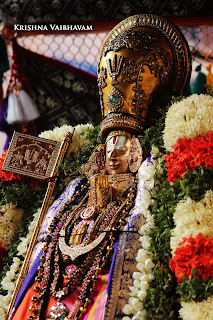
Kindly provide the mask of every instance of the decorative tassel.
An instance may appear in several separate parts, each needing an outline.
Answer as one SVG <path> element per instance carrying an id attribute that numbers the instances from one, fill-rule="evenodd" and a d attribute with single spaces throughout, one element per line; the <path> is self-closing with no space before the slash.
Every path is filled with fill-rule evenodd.
<path id="1" fill-rule="evenodd" d="M 13 92 L 11 92 L 8 97 L 8 106 L 6 120 L 9 125 L 20 123 L 19 124 L 26 122 L 25 117 L 23 107 L 18 96 Z"/>
<path id="2" fill-rule="evenodd" d="M 25 120 L 24 122 L 26 122 L 31 121 L 36 119 L 41 116 L 40 115 L 36 105 L 34 102 L 25 90 L 21 90 L 20 92 L 19 90 L 19 98 L 18 96 L 19 101 L 22 106 L 23 111 Z"/>
<path id="3" fill-rule="evenodd" d="M 4 40 L 0 34 L 0 84 L 1 88 L 0 93 L 0 102 L 2 102 L 3 98 L 3 87 L 2 89 L 3 77 L 4 73 L 9 70 L 9 62 L 7 53 L 7 49 L 6 44 Z"/>
<path id="4" fill-rule="evenodd" d="M 9 94 L 8 99 L 8 107 L 6 120 L 9 125 L 18 123 L 20 124 L 34 120 L 40 116 L 40 115 L 36 106 L 34 102 L 24 89 L 18 92 L 18 96 L 17 94 L 13 92 Z"/>
<path id="5" fill-rule="evenodd" d="M 9 125 L 14 124 L 21 124 L 32 121 L 40 117 L 39 112 L 34 102 L 28 94 L 23 88 L 25 88 L 29 85 L 28 80 L 25 74 L 24 75 L 22 56 L 22 51 L 15 38 L 12 40 L 13 44 L 13 50 L 12 63 L 10 84 L 8 102 L 8 108 L 6 120 Z"/>
<path id="6" fill-rule="evenodd" d="M 0 34 L 0 83 L 1 87 L 0 100 L 1 102 L 3 99 L 3 88 L 2 90 L 3 77 L 4 73 L 9 70 L 9 62 L 7 53 L 7 49 L 6 44 L 4 40 Z"/>

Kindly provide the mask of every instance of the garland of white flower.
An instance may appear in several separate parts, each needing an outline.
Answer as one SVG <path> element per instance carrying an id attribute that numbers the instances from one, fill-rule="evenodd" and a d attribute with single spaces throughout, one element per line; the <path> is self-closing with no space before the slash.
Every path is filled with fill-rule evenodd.
<path id="1" fill-rule="evenodd" d="M 11 248 L 11 242 L 16 233 L 17 233 L 18 227 L 20 225 L 23 215 L 23 210 L 21 209 L 17 209 L 15 204 L 11 203 L 7 203 L 0 208 L 1 213 L 0 220 L 0 241 L 5 249 L 8 250 Z"/>
<path id="2" fill-rule="evenodd" d="M 39 136 L 40 137 L 57 141 L 61 142 L 65 136 L 67 132 L 73 133 L 72 140 L 68 152 L 69 155 L 71 152 L 76 152 L 76 149 L 82 148 L 85 144 L 89 143 L 84 135 L 80 134 L 82 133 L 89 129 L 90 130 L 94 129 L 94 126 L 91 124 L 80 124 L 74 127 L 69 125 L 64 125 L 60 127 L 56 127 L 52 130 L 48 130 L 41 133 Z"/>
<path id="3" fill-rule="evenodd" d="M 18 254 L 17 252 L 17 257 L 13 257 L 13 262 L 11 266 L 9 272 L 8 270 L 5 277 L 2 281 L 1 284 L 4 290 L 7 290 L 8 292 L 6 296 L 0 295 L 0 319 L 4 319 L 3 318 L 6 314 L 15 286 L 16 281 L 21 268 L 23 259 L 21 261 L 20 257 L 24 258 L 26 254 L 27 250 L 27 248 L 30 242 L 40 213 L 40 209 L 34 214 L 34 218 L 33 220 L 30 224 L 28 228 L 28 233 L 26 237 L 24 237 L 20 238 L 20 242 L 17 248 Z"/>
<path id="4" fill-rule="evenodd" d="M 197 136 L 206 134 L 208 131 L 213 129 L 213 97 L 206 95 L 198 95 L 194 94 L 187 98 L 173 104 L 168 110 L 165 123 L 164 137 L 164 145 L 169 151 L 179 138 L 193 138 Z M 181 201 L 177 204 L 173 218 L 175 227 L 172 231 L 172 235 L 170 243 L 173 254 L 183 237 L 187 238 L 192 234 L 195 238 L 200 232 L 207 237 L 211 237 L 213 228 L 213 190 L 206 190 L 205 196 L 202 200 L 197 202 L 188 197 L 185 201 Z M 183 320 L 206 320 L 213 319 L 213 296 L 209 296 L 208 299 L 198 302 L 193 301 L 187 302 L 181 302 L 181 308 L 178 312 Z"/>
<path id="5" fill-rule="evenodd" d="M 175 145 L 178 139 L 186 137 L 189 138 L 193 138 L 200 135 L 205 135 L 209 130 L 213 130 L 213 97 L 209 95 L 205 94 L 194 94 L 178 102 L 173 103 L 166 114 L 164 135 L 163 133 L 164 146 L 167 150 L 171 150 L 173 145 Z"/>
<path id="6" fill-rule="evenodd" d="M 6 296 L 0 295 L 0 319 L 3 319 L 5 316 L 14 290 L 16 281 L 22 265 L 22 260 L 20 258 L 25 258 L 27 250 L 29 244 L 39 216 L 40 208 L 35 215 L 33 220 L 30 224 L 28 228 L 28 233 L 26 237 L 20 238 L 20 242 L 17 248 L 17 257 L 13 257 L 13 262 L 6 274 L 5 278 L 2 280 L 1 284 L 4 290 L 8 292 Z M 57 127 L 52 130 L 42 132 L 39 136 L 43 138 L 49 139 L 61 142 L 65 136 L 67 132 L 73 133 L 72 142 L 68 151 L 68 153 L 73 152 L 89 143 L 86 139 L 84 135 L 80 134 L 88 129 L 92 130 L 95 127 L 91 124 L 87 124 L 83 125 L 81 124 L 74 127 L 68 125 L 64 125 L 60 127 Z M 19 210 L 15 208 L 15 205 L 11 204 L 6 204 L 2 209 L 4 213 L 4 218 L 8 216 L 10 217 L 16 213 L 16 221 L 13 222 L 14 228 L 10 223 L 10 239 L 14 237 L 17 226 L 20 221 L 20 217 L 24 210 Z M 6 242 L 4 247 L 9 248 L 10 243 Z M 0 231 L 3 235 L 1 228 L 1 220 L 0 222 Z M 81 168 L 78 169 L 82 171 Z"/>
<path id="7" fill-rule="evenodd" d="M 151 156 L 151 162 L 145 160 L 139 170 L 138 175 L 139 175 L 138 188 L 139 198 L 137 195 L 135 204 L 136 210 L 145 217 L 146 223 L 141 227 L 140 231 L 141 237 L 138 239 L 141 243 L 141 247 L 138 252 L 136 257 L 137 265 L 138 272 L 134 272 L 133 275 L 134 282 L 132 287 L 130 287 L 130 297 L 128 303 L 124 307 L 122 311 L 127 315 L 122 318 L 122 320 L 143 320 L 145 316 L 146 312 L 145 308 L 143 306 L 143 301 L 145 300 L 149 286 L 149 282 L 153 279 L 153 275 L 152 271 L 154 264 L 152 261 L 152 253 L 148 250 L 151 244 L 150 239 L 145 233 L 153 228 L 154 228 L 154 219 L 149 209 L 150 205 L 155 201 L 151 198 L 154 191 L 154 182 L 155 170 L 158 160 L 156 160 L 156 156 L 159 152 L 157 148 L 152 147 Z"/>

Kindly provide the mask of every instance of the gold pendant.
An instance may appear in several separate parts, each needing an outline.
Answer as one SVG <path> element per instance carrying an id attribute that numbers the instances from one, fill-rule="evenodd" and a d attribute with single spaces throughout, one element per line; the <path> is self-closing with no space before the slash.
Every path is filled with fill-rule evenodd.
<path id="1" fill-rule="evenodd" d="M 83 241 L 84 236 L 86 233 L 87 229 L 87 225 L 86 221 L 81 221 L 80 224 L 77 225 L 75 229 L 71 235 L 69 240 L 69 244 L 72 245 L 81 244 Z"/>

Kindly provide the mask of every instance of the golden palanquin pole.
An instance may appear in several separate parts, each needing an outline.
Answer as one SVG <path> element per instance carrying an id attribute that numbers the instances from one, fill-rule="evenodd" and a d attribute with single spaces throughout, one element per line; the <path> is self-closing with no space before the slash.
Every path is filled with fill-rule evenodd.
<path id="1" fill-rule="evenodd" d="M 40 179 L 53 178 L 54 180 L 49 182 L 42 205 L 40 214 L 30 243 L 27 252 L 26 256 L 19 274 L 6 316 L 5 320 L 9 319 L 18 293 L 28 272 L 31 258 L 44 217 L 49 207 L 54 188 L 57 180 L 54 176 L 56 175 L 58 166 L 62 162 L 71 141 L 72 134 L 68 133 L 62 142 L 55 141 L 32 136 L 16 132 L 15 132 L 12 139 L 2 170 L 16 173 Z"/>

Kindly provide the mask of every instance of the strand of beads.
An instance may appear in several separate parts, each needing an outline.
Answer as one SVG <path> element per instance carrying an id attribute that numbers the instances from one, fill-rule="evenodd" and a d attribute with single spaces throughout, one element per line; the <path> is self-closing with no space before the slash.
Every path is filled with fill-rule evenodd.
<path id="1" fill-rule="evenodd" d="M 88 182 L 82 185 L 80 190 L 76 191 L 76 192 L 63 207 L 61 211 L 57 214 L 55 218 L 53 219 L 49 229 L 50 234 L 45 237 L 46 244 L 43 248 L 43 253 L 40 259 L 40 265 L 37 270 L 37 275 L 35 279 L 35 285 L 33 289 L 34 293 L 33 297 L 31 299 L 31 305 L 29 308 L 30 315 L 28 316 L 28 320 L 38 319 L 42 303 L 42 297 L 46 290 L 49 277 L 47 276 L 49 268 L 51 267 L 44 263 L 50 261 L 51 254 L 54 250 L 54 245 L 57 239 L 58 235 L 60 231 L 62 220 L 66 219 L 69 212 L 66 210 L 68 210 L 71 204 L 88 188 L 89 184 Z M 47 275 L 44 279 L 44 272 Z M 56 230 L 53 232 L 54 228 Z"/>
<path id="2" fill-rule="evenodd" d="M 57 299 L 68 294 L 68 293 L 72 293 L 81 282 L 83 277 L 83 275 L 89 270 L 92 260 L 93 262 L 94 257 L 94 253 L 91 251 L 86 258 L 83 264 L 77 268 L 76 269 L 73 273 L 71 278 L 63 288 L 62 290 L 56 291 L 57 282 L 53 280 L 53 282 L 51 286 L 51 294 L 53 298 Z"/>
<path id="3" fill-rule="evenodd" d="M 101 258 L 105 249 L 106 248 L 108 243 L 108 239 L 105 239 L 102 244 L 100 248 L 94 250 L 92 263 L 89 269 L 84 278 L 78 298 L 69 314 L 65 319 L 65 320 L 69 320 L 73 319 L 78 320 L 87 312 L 87 308 L 90 303 L 92 303 L 94 294 L 96 293 L 95 290 L 95 284 L 98 280 L 98 273 L 100 273 L 102 269 L 100 266 L 101 260 Z"/>

